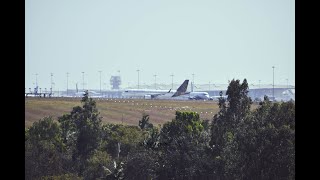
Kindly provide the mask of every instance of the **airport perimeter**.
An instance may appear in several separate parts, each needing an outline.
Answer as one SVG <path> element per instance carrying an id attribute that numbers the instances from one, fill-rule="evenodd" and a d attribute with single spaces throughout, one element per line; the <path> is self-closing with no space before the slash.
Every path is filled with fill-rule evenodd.
<path id="1" fill-rule="evenodd" d="M 96 104 L 102 118 L 102 123 L 121 123 L 131 125 L 138 125 L 139 120 L 141 120 L 143 113 L 150 115 L 150 122 L 156 125 L 162 124 L 173 119 L 176 111 L 193 111 L 199 113 L 201 119 L 206 119 L 211 120 L 215 114 L 219 111 L 218 102 L 216 101 L 199 101 L 193 100 L 187 101 L 165 100 L 125 99 L 95 98 Z M 31 126 L 33 122 L 37 121 L 45 116 L 53 116 L 55 120 L 64 114 L 71 112 L 73 107 L 77 106 L 81 106 L 81 98 L 57 98 L 59 97 L 48 98 L 30 97 L 25 99 L 25 127 Z M 255 104 L 251 107 L 256 108 Z"/>

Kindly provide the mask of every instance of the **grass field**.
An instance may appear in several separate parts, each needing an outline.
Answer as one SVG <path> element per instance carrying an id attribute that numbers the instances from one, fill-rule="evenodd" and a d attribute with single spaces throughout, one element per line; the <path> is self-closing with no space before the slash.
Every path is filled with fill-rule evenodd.
<path id="1" fill-rule="evenodd" d="M 172 120 L 175 116 L 175 111 L 193 111 L 199 113 L 201 119 L 211 119 L 219 110 L 217 101 L 184 101 L 162 100 L 127 99 L 95 99 L 98 110 L 103 118 L 102 123 L 121 123 L 131 125 L 138 125 L 138 121 L 142 119 L 142 114 L 145 113 L 150 116 L 150 120 L 154 125 L 161 124 Z M 59 116 L 68 113 L 70 113 L 73 107 L 78 106 L 82 106 L 79 98 L 36 98 L 30 97 L 25 99 L 25 127 L 29 127 L 34 122 L 46 116 L 53 116 L 56 121 Z"/>

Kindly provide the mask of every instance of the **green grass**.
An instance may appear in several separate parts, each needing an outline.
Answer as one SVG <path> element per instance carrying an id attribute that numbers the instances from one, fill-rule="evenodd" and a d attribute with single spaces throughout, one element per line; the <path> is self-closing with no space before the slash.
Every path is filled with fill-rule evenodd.
<path id="1" fill-rule="evenodd" d="M 95 99 L 98 110 L 102 118 L 102 123 L 121 123 L 131 125 L 138 125 L 138 121 L 142 118 L 142 114 L 145 113 L 150 116 L 150 121 L 155 125 L 162 124 L 173 119 L 175 116 L 175 110 L 184 111 L 193 111 L 199 113 L 201 119 L 207 119 L 211 120 L 213 116 L 217 113 L 219 109 L 216 101 L 184 101 L 162 100 L 126 99 Z M 25 99 L 25 127 L 31 126 L 33 122 L 37 121 L 45 116 L 53 116 L 56 121 L 59 116 L 68 113 L 70 113 L 73 107 L 82 105 L 79 98 L 34 98 L 30 97 Z"/>

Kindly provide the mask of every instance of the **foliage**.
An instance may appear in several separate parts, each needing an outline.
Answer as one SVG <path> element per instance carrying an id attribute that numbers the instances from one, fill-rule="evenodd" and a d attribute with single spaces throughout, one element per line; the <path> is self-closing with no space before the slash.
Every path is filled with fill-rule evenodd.
<path id="1" fill-rule="evenodd" d="M 104 178 L 107 180 L 120 180 L 124 179 L 124 166 L 123 168 L 124 163 L 121 161 L 118 160 L 113 162 L 113 167 L 109 168 L 111 169 L 111 173 Z"/>
<path id="2" fill-rule="evenodd" d="M 143 146 L 147 149 L 157 150 L 159 148 L 160 142 L 160 132 L 159 128 L 155 127 L 154 127 L 150 129 L 146 132 L 145 138 L 143 142 Z"/>
<path id="3" fill-rule="evenodd" d="M 209 171 L 211 164 L 207 161 L 209 158 L 208 154 L 210 135 L 204 130 L 204 121 L 200 120 L 198 113 L 192 112 L 182 112 L 176 111 L 176 118 L 169 122 L 165 124 L 161 130 L 160 137 L 160 148 L 162 152 L 159 162 L 161 167 L 158 170 L 159 179 L 167 179 L 176 178 L 181 179 L 203 177 L 210 177 L 211 173 Z"/>
<path id="4" fill-rule="evenodd" d="M 29 128 L 25 129 L 25 179 L 160 179 L 295 179 L 295 102 L 276 103 L 270 102 L 266 96 L 258 108 L 251 112 L 250 107 L 252 102 L 248 95 L 248 84 L 245 78 L 241 84 L 239 80 L 231 80 L 226 93 L 228 97 L 225 100 L 220 92 L 219 105 L 220 111 L 213 118 L 211 123 L 207 120 L 201 120 L 198 113 L 192 112 L 176 112 L 175 118 L 160 127 L 154 127 L 149 121 L 149 115 L 143 114 L 138 126 L 130 126 L 119 124 L 101 124 L 101 118 L 96 107 L 96 102 L 89 97 L 87 91 L 81 101 L 83 105 L 74 107 L 70 113 L 59 117 L 59 123 L 54 122 L 52 117 L 46 117 L 36 122 Z"/>
<path id="5" fill-rule="evenodd" d="M 93 99 L 88 97 L 88 91 L 86 91 L 81 101 L 83 105 L 82 107 L 74 107 L 70 114 L 66 114 L 59 118 L 60 126 L 62 130 L 62 135 L 64 142 L 68 145 L 68 149 L 72 152 L 72 157 L 75 167 L 80 169 L 79 170 L 81 176 L 87 164 L 87 160 L 91 157 L 94 152 L 99 146 L 101 142 L 101 117 L 99 117 L 99 113 L 96 107 L 96 103 Z"/>
<path id="6" fill-rule="evenodd" d="M 129 156 L 124 169 L 124 178 L 127 179 L 137 180 L 146 179 L 154 179 L 158 178 L 157 171 L 160 167 L 159 159 L 160 157 L 159 153 L 157 151 L 149 150 L 143 150 L 133 153 Z"/>
<path id="7" fill-rule="evenodd" d="M 220 109 L 219 113 L 214 116 L 211 129 L 211 138 L 212 154 L 214 159 L 219 159 L 220 162 L 217 168 L 218 172 L 218 177 L 224 179 L 245 179 L 249 177 L 254 177 L 257 179 L 294 179 L 295 175 L 294 171 L 295 169 L 294 159 L 295 155 L 295 140 L 294 136 L 295 132 L 295 108 L 293 102 L 284 103 L 280 104 L 276 103 L 271 103 L 266 96 L 259 108 L 252 112 L 250 110 L 251 99 L 247 96 L 248 86 L 245 79 L 241 85 L 238 80 L 232 80 L 227 91 L 228 99 L 228 105 L 222 97 L 219 103 Z"/>
<path id="8" fill-rule="evenodd" d="M 102 129 L 103 133 L 103 141 L 105 142 L 104 147 L 110 154 L 113 158 L 115 158 L 124 157 L 128 155 L 128 153 L 138 148 L 141 141 L 142 143 L 143 139 L 143 132 L 136 126 L 127 126 L 119 124 L 105 124 L 107 125 L 103 125 Z"/>
<path id="9" fill-rule="evenodd" d="M 69 173 L 67 174 L 58 175 L 50 176 L 45 176 L 40 179 L 45 180 L 70 180 L 68 179 L 77 180 L 83 180 L 83 178 L 76 175 L 76 174 Z"/>
<path id="10" fill-rule="evenodd" d="M 142 129 L 146 129 L 153 128 L 153 124 L 151 123 L 149 123 L 149 115 L 145 114 L 143 114 L 143 116 L 141 120 L 139 120 L 139 127 Z"/>
<path id="11" fill-rule="evenodd" d="M 112 173 L 108 168 L 112 162 L 110 157 L 106 151 L 96 150 L 92 156 L 87 160 L 87 167 L 84 172 L 84 175 L 83 175 L 85 179 L 90 179 L 105 178 Z"/>
<path id="12" fill-rule="evenodd" d="M 248 84 L 245 78 L 241 85 L 239 80 L 232 80 L 230 83 L 226 92 L 228 104 L 224 98 L 222 98 L 222 91 L 220 94 L 219 103 L 220 111 L 213 118 L 211 130 L 212 133 L 211 138 L 211 144 L 214 149 L 213 151 L 215 156 L 219 156 L 220 151 L 221 151 L 227 142 L 233 135 L 235 130 L 238 126 L 241 121 L 243 121 L 246 116 L 250 115 L 250 105 L 253 103 L 248 95 Z"/>
<path id="13" fill-rule="evenodd" d="M 31 179 L 38 178 L 43 176 L 50 175 L 59 174 L 63 172 L 64 147 L 61 136 L 60 129 L 57 123 L 52 120 L 52 117 L 45 117 L 37 122 L 34 122 L 32 127 L 25 131 L 25 175 L 26 179 Z"/>
<path id="14" fill-rule="evenodd" d="M 239 124 L 239 127 L 235 133 L 234 138 L 225 145 L 222 155 L 226 162 L 226 167 L 225 172 L 227 177 L 233 179 L 243 179 L 246 177 L 255 177 L 258 179 L 294 179 L 295 175 L 295 166 L 294 162 L 295 156 L 295 140 L 294 136 L 295 132 L 294 125 L 294 104 L 290 102 L 279 104 L 278 103 L 272 104 L 268 101 L 264 101 L 261 107 L 254 111 L 252 116 Z"/>
<path id="15" fill-rule="evenodd" d="M 161 132 L 161 140 L 163 144 L 168 143 L 172 141 L 176 136 L 180 136 L 182 134 L 187 134 L 198 135 L 204 129 L 201 121 L 198 114 L 194 112 L 184 112 L 176 111 L 176 118 L 171 121 L 164 124 L 162 129 Z"/>

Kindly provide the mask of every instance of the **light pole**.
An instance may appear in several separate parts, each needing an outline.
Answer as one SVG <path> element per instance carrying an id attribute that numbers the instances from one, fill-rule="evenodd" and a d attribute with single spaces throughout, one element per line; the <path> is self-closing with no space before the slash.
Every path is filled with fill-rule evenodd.
<path id="1" fill-rule="evenodd" d="M 274 93 L 274 68 L 276 67 L 272 66 L 273 70 L 273 97 L 275 100 Z"/>
<path id="2" fill-rule="evenodd" d="M 100 75 L 100 95 L 101 93 L 101 72 L 103 71 L 99 71 Z"/>
<path id="3" fill-rule="evenodd" d="M 82 82 L 83 86 L 83 92 L 84 90 L 84 72 L 82 72 L 83 84 Z"/>
<path id="4" fill-rule="evenodd" d="M 196 74 L 192 74 L 193 78 L 192 87 L 191 86 L 192 90 L 193 92 L 194 82 L 194 75 Z"/>
<path id="5" fill-rule="evenodd" d="M 156 88 L 156 76 L 158 75 L 153 75 L 155 78 L 155 90 Z"/>
<path id="6" fill-rule="evenodd" d="M 36 86 L 38 86 L 37 80 L 37 76 L 38 74 L 36 72 L 35 76 L 36 74 Z"/>
<path id="7" fill-rule="evenodd" d="M 118 78 L 119 82 L 118 89 L 118 94 L 119 98 L 121 98 L 120 89 L 121 79 L 120 74 L 120 70 L 118 70 L 118 76 L 119 80 Z"/>
<path id="8" fill-rule="evenodd" d="M 67 97 L 68 95 L 68 79 L 69 73 L 67 71 L 66 75 L 67 73 Z"/>
<path id="9" fill-rule="evenodd" d="M 104 91 L 103 95 L 107 94 L 107 83 L 105 82 L 102 84 L 105 85 L 105 91 L 104 89 L 105 93 Z"/>
<path id="10" fill-rule="evenodd" d="M 138 90 L 139 88 L 139 74 L 140 70 L 139 69 L 137 70 L 138 74 Z"/>
<path id="11" fill-rule="evenodd" d="M 53 73 L 51 73 L 51 85 L 50 92 L 52 95 L 52 87 L 53 81 L 52 83 Z"/>
<path id="12" fill-rule="evenodd" d="M 194 75 L 196 74 L 192 74 L 193 78 L 193 85 L 194 83 Z"/>
<path id="13" fill-rule="evenodd" d="M 173 88 L 173 75 L 174 77 L 173 72 L 170 76 L 172 77 L 172 90 Z"/>
<path id="14" fill-rule="evenodd" d="M 212 86 L 213 84 L 213 90 L 216 86 L 217 87 L 213 82 Z"/>

